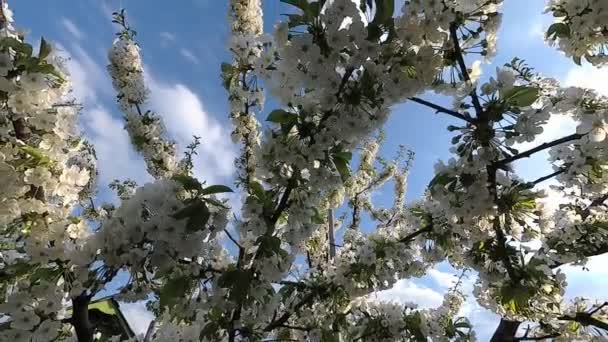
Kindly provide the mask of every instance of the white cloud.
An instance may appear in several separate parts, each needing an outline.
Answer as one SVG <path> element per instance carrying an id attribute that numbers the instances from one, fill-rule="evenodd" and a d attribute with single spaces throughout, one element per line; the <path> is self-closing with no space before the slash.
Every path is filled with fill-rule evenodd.
<path id="1" fill-rule="evenodd" d="M 120 303 L 120 309 L 129 324 L 129 325 L 136 335 L 145 335 L 151 321 L 155 318 L 152 312 L 148 311 L 145 306 L 146 302 L 142 300 L 141 302 L 131 303 Z"/>
<path id="2" fill-rule="evenodd" d="M 169 134 L 175 139 L 182 148 L 192 142 L 194 135 L 201 137 L 201 145 L 194 161 L 195 169 L 195 174 L 203 180 L 213 183 L 219 182 L 233 174 L 233 166 L 236 155 L 230 139 L 230 132 L 206 111 L 200 99 L 193 91 L 183 84 L 168 84 L 157 80 L 148 73 L 147 78 L 151 92 L 150 101 L 150 108 L 162 115 Z"/>
<path id="3" fill-rule="evenodd" d="M 410 303 L 418 304 L 422 308 L 434 308 L 440 306 L 443 300 L 443 295 L 440 293 L 430 288 L 418 284 L 413 281 L 405 279 L 397 281 L 391 289 L 377 292 L 370 295 L 378 299 L 386 301 L 395 301 L 403 304 Z"/>
<path id="4" fill-rule="evenodd" d="M 564 83 L 569 86 L 575 86 L 594 89 L 600 94 L 608 96 L 608 83 L 605 81 L 608 77 L 608 69 L 604 68 L 599 69 L 587 64 L 581 67 L 577 66 L 572 68 L 567 75 Z"/>
<path id="5" fill-rule="evenodd" d="M 145 172 L 145 167 L 140 157 L 133 149 L 127 134 L 123 128 L 124 124 L 120 116 L 112 113 L 104 103 L 114 103 L 114 94 L 109 77 L 103 67 L 78 44 L 72 44 L 69 49 L 61 48 L 69 58 L 67 64 L 74 88 L 73 95 L 76 100 L 84 105 L 84 112 L 81 121 L 89 138 L 96 148 L 101 185 L 116 178 L 120 179 L 131 178 L 141 183 L 151 179 Z M 183 84 L 170 84 L 159 81 L 148 73 L 146 77 L 151 93 L 149 108 L 162 115 L 169 134 L 175 139 L 182 148 L 192 142 L 194 135 L 202 137 L 202 144 L 199 149 L 199 154 L 194 160 L 196 176 L 211 183 L 221 182 L 229 177 L 233 171 L 233 162 L 236 155 L 229 138 L 229 131 L 206 112 L 200 99 L 193 91 Z"/>
<path id="6" fill-rule="evenodd" d="M 78 44 L 74 44 L 70 46 L 69 50 L 62 46 L 58 45 L 58 48 L 63 51 L 68 59 L 67 66 L 73 86 L 73 90 L 72 94 L 76 100 L 86 106 L 98 103 L 100 95 L 108 95 L 112 94 L 112 89 L 110 81 L 104 69 Z"/>
<path id="7" fill-rule="evenodd" d="M 74 22 L 67 18 L 63 17 L 61 19 L 61 24 L 65 30 L 66 29 L 74 38 L 79 39 L 85 38 L 85 34 L 78 28 Z"/>
<path id="8" fill-rule="evenodd" d="M 458 278 L 456 275 L 449 273 L 440 271 L 436 269 L 430 269 L 426 275 L 430 277 L 438 287 L 446 289 L 454 286 Z"/>
<path id="9" fill-rule="evenodd" d="M 180 54 L 186 59 L 191 62 L 195 64 L 199 64 L 200 62 L 199 58 L 190 50 L 185 48 L 181 48 L 179 51 Z"/>
<path id="10" fill-rule="evenodd" d="M 160 43 L 161 47 L 166 47 L 175 42 L 176 38 L 176 37 L 173 33 L 165 31 L 164 31 L 159 34 L 160 38 Z"/>
<path id="11" fill-rule="evenodd" d="M 151 177 L 145 172 L 145 165 L 142 159 L 133 149 L 127 133 L 123 128 L 124 124 L 122 119 L 114 117 L 103 107 L 100 106 L 95 108 L 85 110 L 83 115 L 82 122 L 87 130 L 87 135 L 95 147 L 96 154 L 98 161 L 98 166 L 100 185 L 104 186 L 115 179 L 132 179 L 143 185 L 146 181 L 151 181 Z"/>

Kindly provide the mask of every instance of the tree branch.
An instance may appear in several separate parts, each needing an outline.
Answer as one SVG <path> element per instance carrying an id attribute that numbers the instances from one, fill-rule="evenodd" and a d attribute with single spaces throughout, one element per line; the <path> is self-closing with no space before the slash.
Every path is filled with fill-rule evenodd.
<path id="1" fill-rule="evenodd" d="M 550 174 L 539 178 L 531 182 L 529 182 L 527 183 L 529 188 L 532 188 L 537 185 L 556 176 L 561 174 L 567 171 L 567 168 L 563 167 L 565 168 L 560 168 L 560 169 Z"/>
<path id="2" fill-rule="evenodd" d="M 72 298 L 72 317 L 70 320 L 70 322 L 73 326 L 75 330 L 77 338 L 79 342 L 93 342 L 93 336 L 94 330 L 92 325 L 89 319 L 89 314 L 88 307 L 90 302 L 91 296 L 84 293 L 80 295 Z"/>
<path id="3" fill-rule="evenodd" d="M 578 140 L 585 136 L 585 134 L 580 134 L 576 133 L 547 143 L 544 143 L 538 146 L 508 158 L 503 159 L 494 163 L 497 166 L 504 166 L 515 161 L 520 159 L 527 158 L 536 153 L 544 150 L 561 144 L 567 142 L 571 141 Z"/>
<path id="4" fill-rule="evenodd" d="M 577 322 L 584 326 L 593 326 L 599 328 L 608 332 L 608 323 L 593 317 L 592 314 L 584 312 L 578 312 L 574 317 L 570 316 L 562 316 L 557 319 L 568 321 L 572 321 Z"/>
<path id="5" fill-rule="evenodd" d="M 428 226 L 410 234 L 403 238 L 399 240 L 400 243 L 404 243 L 409 242 L 418 236 L 425 233 L 433 231 L 432 230 L 432 225 L 428 225 Z"/>
<path id="6" fill-rule="evenodd" d="M 457 61 L 461 70 L 462 77 L 465 81 L 470 83 L 471 79 L 465 62 L 457 33 L 458 25 L 455 23 L 451 23 L 449 29 L 451 38 L 454 45 L 454 50 Z M 474 87 L 470 94 L 471 99 L 475 109 L 478 116 L 478 118 L 482 112 L 483 114 L 483 108 L 480 102 L 475 88 Z"/>
<path id="7" fill-rule="evenodd" d="M 491 338 L 490 342 L 511 342 L 516 341 L 515 336 L 519 327 L 521 323 L 516 321 L 512 321 L 501 319 L 499 325 Z"/>
<path id="8" fill-rule="evenodd" d="M 473 118 L 469 117 L 457 112 L 446 108 L 431 102 L 421 99 L 417 97 L 410 97 L 409 100 L 418 103 L 436 110 L 436 113 L 443 113 L 470 123 L 474 123 L 475 121 Z"/>
<path id="9" fill-rule="evenodd" d="M 336 254 L 336 249 L 334 233 L 334 220 L 333 211 L 332 209 L 328 209 L 328 230 L 329 252 L 329 261 L 333 260 Z"/>

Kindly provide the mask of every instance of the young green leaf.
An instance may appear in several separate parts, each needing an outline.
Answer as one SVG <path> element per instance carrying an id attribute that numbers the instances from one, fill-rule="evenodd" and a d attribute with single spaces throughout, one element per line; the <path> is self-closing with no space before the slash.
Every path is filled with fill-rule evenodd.
<path id="1" fill-rule="evenodd" d="M 212 185 L 203 189 L 202 188 L 201 194 L 203 195 L 207 195 L 220 193 L 224 193 L 233 192 L 231 188 L 224 185 Z"/>
<path id="2" fill-rule="evenodd" d="M 42 37 L 41 40 L 38 57 L 41 61 L 42 60 L 49 56 L 52 51 L 52 48 L 50 44 Z"/>

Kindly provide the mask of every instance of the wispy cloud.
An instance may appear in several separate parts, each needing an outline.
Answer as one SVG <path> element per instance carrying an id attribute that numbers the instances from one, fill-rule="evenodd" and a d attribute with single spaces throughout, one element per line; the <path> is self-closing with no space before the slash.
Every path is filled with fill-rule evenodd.
<path id="1" fill-rule="evenodd" d="M 565 79 L 565 84 L 571 86 L 575 86 L 594 89 L 600 94 L 608 96 L 608 84 L 605 79 L 608 79 L 608 68 L 596 68 L 586 63 L 583 67 L 575 66 L 569 71 Z"/>
<path id="2" fill-rule="evenodd" d="M 176 35 L 170 32 L 164 31 L 159 34 L 160 38 L 160 43 L 161 47 L 166 47 L 170 45 L 176 41 Z"/>
<path id="3" fill-rule="evenodd" d="M 146 75 L 151 93 L 150 107 L 163 116 L 164 122 L 170 135 L 177 140 L 178 144 L 183 147 L 192 142 L 194 135 L 202 137 L 198 155 L 194 161 L 196 175 L 209 182 L 218 182 L 227 178 L 233 173 L 233 165 L 236 154 L 229 137 L 231 132 L 204 109 L 204 106 L 199 97 L 189 88 L 182 84 L 169 84 L 158 80 L 150 74 Z"/>
<path id="4" fill-rule="evenodd" d="M 378 292 L 370 295 L 375 297 L 380 300 L 395 302 L 398 302 L 402 304 L 409 304 L 414 303 L 423 308 L 431 308 L 438 307 L 443 302 L 443 295 L 439 292 L 428 287 L 420 285 L 413 281 L 405 279 L 403 279 L 396 282 L 392 288 L 388 290 Z"/>
<path id="5" fill-rule="evenodd" d="M 186 59 L 195 64 L 199 64 L 200 61 L 198 57 L 190 50 L 186 48 L 181 48 L 179 51 L 180 54 Z"/>
<path id="6" fill-rule="evenodd" d="M 78 27 L 74 22 L 67 18 L 63 17 L 62 17 L 60 21 L 62 27 L 75 38 L 78 39 L 82 39 L 86 36 Z"/>

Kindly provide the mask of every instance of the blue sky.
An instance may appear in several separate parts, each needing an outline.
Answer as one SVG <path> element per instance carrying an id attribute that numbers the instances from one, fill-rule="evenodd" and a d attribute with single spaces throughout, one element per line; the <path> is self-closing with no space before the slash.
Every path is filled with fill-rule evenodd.
<path id="1" fill-rule="evenodd" d="M 226 48 L 228 35 L 226 16 L 228 0 L 182 0 L 178 1 L 142 0 L 13 0 L 8 3 L 14 11 L 18 27 L 29 29 L 32 41 L 42 35 L 54 42 L 71 58 L 69 64 L 76 90 L 74 94 L 85 107 L 80 121 L 84 132 L 95 145 L 99 157 L 101 199 L 114 199 L 105 189 L 108 182 L 115 178 L 132 178 L 141 183 L 149 180 L 142 161 L 131 149 L 115 102 L 110 80 L 105 71 L 107 49 L 112 42 L 114 29 L 110 22 L 110 12 L 122 7 L 127 9 L 130 22 L 139 33 L 138 40 L 144 52 L 148 83 L 152 91 L 151 107 L 164 117 L 169 132 L 183 148 L 195 134 L 203 137 L 203 146 L 196 164 L 196 174 L 212 183 L 229 183 L 233 176 L 232 162 L 237 150 L 230 142 L 226 93 L 221 85 L 218 71 L 221 62 L 231 60 Z M 566 83 L 594 87 L 607 94 L 608 88 L 600 81 L 608 79 L 608 71 L 598 71 L 588 66 L 578 67 L 544 42 L 542 37 L 551 17 L 542 15 L 544 1 L 509 0 L 505 3 L 503 24 L 499 36 L 499 52 L 493 64 L 484 64 L 485 77 L 491 76 L 496 66 L 504 64 L 516 56 L 524 59 L 539 72 L 552 76 Z M 408 200 L 420 197 L 432 176 L 434 163 L 439 159 L 448 159 L 451 135 L 444 128 L 453 121 L 416 104 L 397 105 L 386 127 L 387 138 L 381 154 L 391 156 L 402 143 L 415 150 L 416 157 L 409 180 Z M 441 265 L 421 281 L 400 281 L 392 292 L 383 296 L 396 300 L 420 302 L 430 306 L 438 305 L 455 272 L 449 266 Z M 590 272 L 568 267 L 569 280 L 568 295 L 602 296 L 601 289 L 608 287 L 608 272 L 600 266 L 605 258 L 591 260 Z M 493 330 L 497 322 L 493 316 L 480 309 L 472 301 L 467 303 L 465 313 L 472 317 L 483 342 Z M 531 180 L 548 173 L 549 167 L 544 161 L 545 155 L 522 162 L 519 166 L 522 176 Z M 267 32 L 287 9 L 277 0 L 263 0 Z M 572 127 L 564 120 L 550 122 L 543 139 L 550 140 L 560 134 L 572 132 Z M 139 330 L 145 327 L 147 317 L 139 304 L 127 307 L 130 318 Z M 451 100 L 426 93 L 425 98 L 449 105 Z M 379 202 L 390 200 L 387 194 L 378 195 Z M 265 113 L 273 109 L 271 100 L 266 106 Z M 471 287 L 472 278 L 466 286 Z M 557 200 L 554 194 L 550 201 Z"/>

